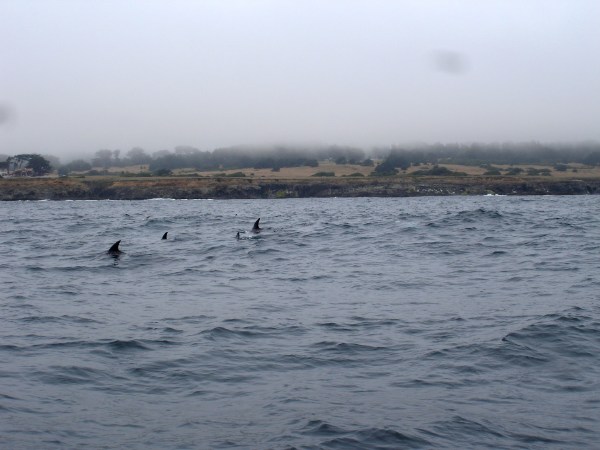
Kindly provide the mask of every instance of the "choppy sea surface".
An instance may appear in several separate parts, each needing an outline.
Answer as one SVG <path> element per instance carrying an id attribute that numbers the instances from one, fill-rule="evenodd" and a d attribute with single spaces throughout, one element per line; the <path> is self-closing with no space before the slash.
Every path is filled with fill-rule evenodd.
<path id="1" fill-rule="evenodd" d="M 600 441 L 600 196 L 565 197 L 448 197 L 383 199 L 201 200 L 22 202 L 0 203 L 0 449 L 233 449 L 598 448 Z M 119 238 L 123 252 L 117 259 L 105 252 Z M 258 216 L 264 229 L 258 235 L 249 231 Z"/>

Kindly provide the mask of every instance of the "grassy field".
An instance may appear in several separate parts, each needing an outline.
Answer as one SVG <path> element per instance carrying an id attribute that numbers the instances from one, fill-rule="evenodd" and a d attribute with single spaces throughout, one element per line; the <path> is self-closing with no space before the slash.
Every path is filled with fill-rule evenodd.
<path id="1" fill-rule="evenodd" d="M 563 195 L 600 194 L 600 175 L 598 170 L 583 168 L 577 172 L 555 172 L 550 176 L 530 176 L 526 175 L 506 176 L 482 176 L 483 169 L 451 165 L 450 169 L 472 173 L 464 176 L 413 176 L 405 174 L 382 177 L 363 176 L 359 177 L 341 177 L 361 170 L 368 174 L 370 167 L 325 165 L 318 167 L 304 167 L 292 169 L 283 169 L 277 172 L 248 169 L 243 171 L 249 176 L 239 177 L 225 177 L 221 173 L 209 172 L 201 176 L 153 176 L 146 172 L 146 176 L 130 171 L 124 176 L 117 172 L 98 176 L 42 177 L 21 177 L 0 179 L 0 201 L 27 200 L 84 200 L 88 199 L 139 200 L 154 198 L 199 199 L 204 198 L 223 199 L 337 197 L 395 197 L 443 195 Z M 313 177 L 314 171 L 333 172 L 336 176 Z"/>
<path id="2" fill-rule="evenodd" d="M 373 173 L 374 167 L 366 167 L 358 165 L 339 165 L 329 161 L 319 162 L 319 167 L 305 167 L 281 168 L 279 172 L 275 172 L 269 169 L 237 169 L 218 172 L 228 174 L 242 172 L 248 177 L 272 179 L 300 179 L 309 178 L 319 172 L 333 172 L 336 177 L 346 177 L 353 174 L 359 173 L 366 177 Z M 519 165 L 525 172 L 518 176 L 527 177 L 526 171 L 530 168 L 539 169 L 549 169 L 552 177 L 563 179 L 584 178 L 600 178 L 600 167 L 584 166 L 580 164 L 570 164 L 567 171 L 557 171 L 552 166 L 534 165 Z M 479 167 L 448 164 L 439 164 L 440 167 L 447 167 L 450 171 L 461 172 L 474 176 L 483 176 L 488 169 Z M 412 166 L 405 172 L 400 172 L 399 176 L 412 174 L 418 170 L 431 169 L 431 165 Z M 192 170 L 181 170 L 174 173 L 196 173 L 201 176 L 214 176 L 215 172 L 196 172 Z M 502 165 L 495 165 L 501 169 L 508 169 L 514 166 Z"/>
<path id="3" fill-rule="evenodd" d="M 309 179 L 319 172 L 328 172 L 333 173 L 335 177 L 348 177 L 352 175 L 360 174 L 366 177 L 370 176 L 375 168 L 351 164 L 339 165 L 329 161 L 320 161 L 318 167 L 310 167 L 306 166 L 298 167 L 282 168 L 278 171 L 267 169 L 243 168 L 215 171 L 198 171 L 194 169 L 178 169 L 173 171 L 173 175 L 196 175 L 202 177 L 214 177 L 222 174 L 227 175 L 241 172 L 248 178 L 287 180 Z M 529 168 L 550 170 L 551 178 L 562 179 L 600 179 L 600 167 L 572 163 L 568 165 L 568 169 L 564 171 L 555 170 L 553 166 L 537 165 L 520 165 L 516 166 L 502 165 L 493 165 L 500 169 L 509 169 L 513 167 L 520 167 L 524 172 L 517 176 L 522 177 L 529 177 L 526 172 Z M 472 176 L 483 176 L 488 169 L 482 167 L 447 164 L 439 164 L 440 167 L 445 167 L 452 171 L 465 173 Z M 113 167 L 108 170 L 108 175 L 118 176 L 123 172 L 132 174 L 148 172 L 148 167 L 136 165 L 128 167 Z M 431 169 L 431 165 L 412 166 L 404 172 L 400 172 L 398 176 L 410 175 L 418 170 Z M 98 171 L 103 170 L 95 167 Z"/>

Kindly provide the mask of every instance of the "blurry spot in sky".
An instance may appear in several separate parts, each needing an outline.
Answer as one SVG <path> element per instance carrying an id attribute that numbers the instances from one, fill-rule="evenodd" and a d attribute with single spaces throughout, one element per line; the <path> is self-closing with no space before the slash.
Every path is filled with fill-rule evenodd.
<path id="1" fill-rule="evenodd" d="M 434 64 L 436 69 L 442 72 L 455 75 L 460 74 L 466 71 L 467 67 L 466 58 L 458 52 L 446 50 L 438 50 L 433 53 Z"/>
<path id="2" fill-rule="evenodd" d="M 0 125 L 2 125 L 6 123 L 12 118 L 13 118 L 13 114 L 12 110 L 9 106 L 2 104 L 0 104 Z"/>

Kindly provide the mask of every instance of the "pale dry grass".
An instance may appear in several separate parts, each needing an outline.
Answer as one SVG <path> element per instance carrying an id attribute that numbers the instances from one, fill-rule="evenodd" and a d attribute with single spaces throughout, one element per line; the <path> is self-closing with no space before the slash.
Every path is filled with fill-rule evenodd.
<path id="1" fill-rule="evenodd" d="M 356 173 L 360 173 L 367 178 L 375 168 L 356 165 L 339 165 L 329 161 L 320 161 L 318 167 L 312 167 L 304 166 L 300 167 L 282 168 L 276 172 L 269 169 L 262 169 L 248 168 L 217 171 L 198 171 L 191 168 L 173 170 L 174 175 L 185 175 L 196 174 L 203 177 L 212 177 L 218 174 L 230 174 L 241 172 L 250 178 L 271 179 L 306 179 L 319 172 L 333 172 L 336 177 L 347 176 Z M 542 169 L 546 168 L 551 170 L 552 178 L 559 179 L 575 179 L 600 178 L 600 167 L 591 167 L 576 163 L 571 163 L 568 170 L 563 172 L 557 171 L 551 166 L 535 164 L 531 165 L 524 164 L 520 165 L 492 165 L 500 169 L 508 169 L 512 167 L 520 167 L 525 171 L 518 176 L 529 176 L 525 173 L 528 168 Z M 472 176 L 482 176 L 488 169 L 475 166 L 467 166 L 451 164 L 438 164 L 453 171 L 465 173 Z M 123 172 L 135 173 L 148 172 L 148 165 L 134 165 L 126 167 L 113 167 L 108 170 L 108 176 L 115 176 Z M 424 164 L 419 166 L 412 166 L 405 172 L 399 173 L 408 175 L 416 171 L 431 169 L 433 165 Z M 99 171 L 103 168 L 94 168 Z M 578 170 L 573 173 L 573 169 Z"/>
<path id="2" fill-rule="evenodd" d="M 374 167 L 366 167 L 358 165 L 339 165 L 329 161 L 321 161 L 318 167 L 310 167 L 306 166 L 289 168 L 281 168 L 277 173 L 269 169 L 252 169 L 254 168 L 226 170 L 217 172 L 213 171 L 201 172 L 196 172 L 202 176 L 213 176 L 217 173 L 222 173 L 229 174 L 238 172 L 242 172 L 248 177 L 272 179 L 298 179 L 309 178 L 316 173 L 321 172 L 334 172 L 336 177 L 340 177 L 344 175 L 349 175 L 355 173 L 360 173 L 367 177 L 373 171 Z"/>
<path id="3" fill-rule="evenodd" d="M 111 174 L 117 175 L 123 172 L 137 173 L 144 172 L 149 172 L 149 167 L 146 163 L 146 165 L 135 165 L 120 167 L 112 167 L 108 169 L 108 173 Z M 100 171 L 105 170 L 100 167 L 94 167 L 93 169 Z"/>
<path id="4" fill-rule="evenodd" d="M 563 172 L 555 170 L 552 165 L 541 165 L 537 164 L 527 165 L 516 165 L 512 166 L 508 165 L 497 165 L 493 166 L 503 169 L 507 169 L 511 167 L 520 167 L 526 170 L 530 168 L 542 169 L 546 168 L 551 170 L 552 177 L 564 179 L 593 178 L 600 178 L 600 167 L 592 167 L 577 163 L 570 163 L 566 164 L 569 168 Z M 577 170 L 577 172 L 573 172 L 572 168 Z"/>
<path id="5" fill-rule="evenodd" d="M 569 168 L 563 172 L 555 170 L 552 165 L 529 164 L 515 165 L 491 165 L 502 170 L 519 167 L 524 171 L 518 176 L 528 176 L 526 172 L 528 168 L 543 169 L 550 169 L 551 173 L 551 177 L 563 179 L 592 178 L 600 178 L 600 167 L 591 167 L 576 163 L 567 164 Z M 446 167 L 450 170 L 458 172 L 462 172 L 472 176 L 482 176 L 488 169 L 475 166 L 469 166 L 450 164 L 439 164 L 440 167 Z M 409 174 L 419 170 L 424 170 L 431 169 L 434 165 L 411 166 L 405 173 Z M 571 169 L 577 169 L 576 173 Z"/>

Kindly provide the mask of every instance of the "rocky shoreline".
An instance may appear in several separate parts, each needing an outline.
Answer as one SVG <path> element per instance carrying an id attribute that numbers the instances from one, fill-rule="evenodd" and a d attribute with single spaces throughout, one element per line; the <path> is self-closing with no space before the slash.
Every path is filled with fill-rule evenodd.
<path id="1" fill-rule="evenodd" d="M 399 197 L 496 194 L 501 195 L 576 195 L 600 193 L 600 179 L 554 179 L 547 177 L 487 177 L 477 176 L 455 177 L 404 177 L 329 178 L 301 179 L 294 180 L 250 178 L 126 178 L 113 177 L 75 178 L 36 178 L 0 179 L 0 201 L 37 200 L 141 200 L 155 198 L 196 199 L 260 199 L 326 197 Z"/>

